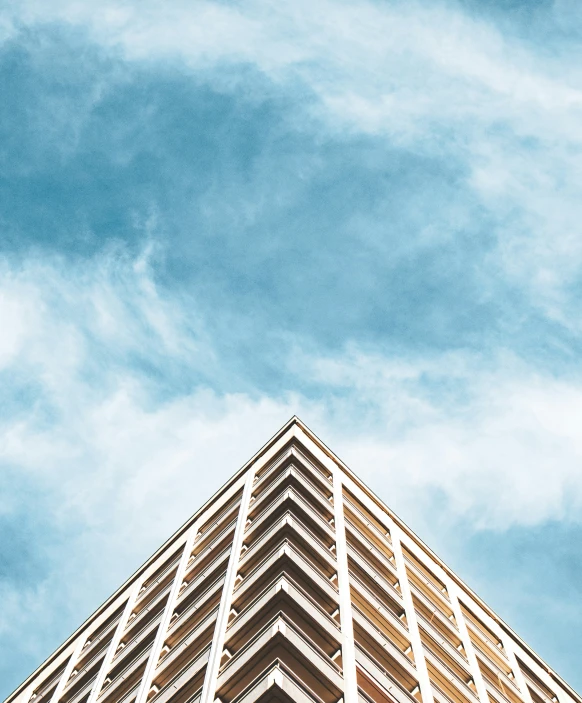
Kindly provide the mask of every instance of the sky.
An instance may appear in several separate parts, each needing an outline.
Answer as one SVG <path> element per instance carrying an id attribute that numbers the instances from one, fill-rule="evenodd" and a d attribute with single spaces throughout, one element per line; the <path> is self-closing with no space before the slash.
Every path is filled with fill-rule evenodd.
<path id="1" fill-rule="evenodd" d="M 0 699 L 8 695 L 293 414 L 297 414 L 562 677 L 582 691 L 582 190 L 582 6 L 578 0 L 296 0 L 292 2 L 187 0 L 2 0 L 0 12 Z"/>

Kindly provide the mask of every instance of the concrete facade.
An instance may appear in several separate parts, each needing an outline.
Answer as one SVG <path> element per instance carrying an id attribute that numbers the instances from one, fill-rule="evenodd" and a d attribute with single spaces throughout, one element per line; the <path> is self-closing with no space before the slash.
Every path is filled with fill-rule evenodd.
<path id="1" fill-rule="evenodd" d="M 505 703 L 582 703 L 582 699 L 525 644 L 326 447 L 298 418 L 292 418 L 264 447 L 45 662 L 7 699 L 5 703 L 248 703 L 273 701 L 309 703 Z"/>

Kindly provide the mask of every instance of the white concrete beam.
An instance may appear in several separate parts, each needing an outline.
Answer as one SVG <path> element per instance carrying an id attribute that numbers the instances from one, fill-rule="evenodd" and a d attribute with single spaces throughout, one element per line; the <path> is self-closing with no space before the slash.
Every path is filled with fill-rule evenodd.
<path id="1" fill-rule="evenodd" d="M 189 529 L 181 557 L 168 598 L 147 663 L 136 698 L 136 703 L 146 703 L 152 684 L 153 679 L 170 621 L 177 599 L 193 546 L 199 523 L 198 519 Z"/>
<path id="2" fill-rule="evenodd" d="M 336 550 L 339 594 L 340 618 L 342 641 L 342 661 L 344 677 L 344 703 L 358 703 L 358 690 L 356 668 L 351 599 L 346 542 L 342 478 L 343 472 L 335 465 L 332 472 L 333 481 L 334 515 L 336 538 Z"/>
<path id="3" fill-rule="evenodd" d="M 120 619 L 116 627 L 114 635 L 109 645 L 97 676 L 92 686 L 90 695 L 87 703 L 95 703 L 101 690 L 106 676 L 109 670 L 130 616 L 136 601 L 143 579 L 139 579 L 133 585 L 130 590 L 127 601 Z"/>
<path id="4" fill-rule="evenodd" d="M 50 703 L 58 703 L 64 689 L 78 660 L 80 652 L 81 652 L 87 636 L 81 635 L 76 642 L 73 649 L 66 666 L 51 699 Z"/>
<path id="5" fill-rule="evenodd" d="M 230 556 L 212 643 L 204 681 L 202 694 L 200 703 L 213 703 L 215 698 L 218 675 L 224 646 L 229 615 L 231 608 L 234 588 L 246 524 L 256 467 L 251 467 L 246 474 L 244 488 Z M 140 700 L 135 703 L 144 703 Z"/>
<path id="6" fill-rule="evenodd" d="M 423 703 L 434 703 L 433 694 L 425 658 L 424 651 L 413 601 L 401 544 L 401 529 L 386 514 L 385 519 L 389 519 L 389 528 L 399 581 L 405 610 L 411 644 Z"/>
<path id="7" fill-rule="evenodd" d="M 474 648 L 467 627 L 458 596 L 458 586 L 446 573 L 442 572 L 439 575 L 444 582 L 446 586 L 454 616 L 458 627 L 459 633 L 468 661 L 471 675 L 473 679 L 479 700 L 483 703 L 489 703 L 489 699 Z"/>

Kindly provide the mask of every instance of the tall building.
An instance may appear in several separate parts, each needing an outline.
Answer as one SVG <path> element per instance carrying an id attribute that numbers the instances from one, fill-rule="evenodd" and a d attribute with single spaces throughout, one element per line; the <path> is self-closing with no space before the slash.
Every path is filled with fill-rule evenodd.
<path id="1" fill-rule="evenodd" d="M 293 417 L 258 453 L 7 699 L 8 703 L 264 703 L 269 701 L 310 703 L 582 703 L 582 699 L 519 638 L 332 453 L 299 419 Z"/>

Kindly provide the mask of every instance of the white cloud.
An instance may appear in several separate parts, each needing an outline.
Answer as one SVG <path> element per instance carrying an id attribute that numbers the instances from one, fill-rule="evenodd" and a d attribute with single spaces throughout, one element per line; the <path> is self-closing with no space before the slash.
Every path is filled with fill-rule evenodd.
<path id="1" fill-rule="evenodd" d="M 87 28 L 98 43 L 121 49 L 129 60 L 181 59 L 193 69 L 208 67 L 224 61 L 252 64 L 277 81 L 300 77 L 325 101 L 343 100 L 334 118 L 359 121 L 357 108 L 353 116 L 345 112 L 352 99 L 378 116 L 377 130 L 393 133 L 409 131 L 406 123 L 414 116 L 421 129 L 445 119 L 461 120 L 469 118 L 485 124 L 500 116 L 513 122 L 525 133 L 533 129 L 545 112 L 560 120 L 551 130 L 557 136 L 567 123 L 571 137 L 577 135 L 577 123 L 569 108 L 581 108 L 580 73 L 574 69 L 562 70 L 559 61 L 543 60 L 516 40 L 509 40 L 492 25 L 469 16 L 456 8 L 416 2 L 379 5 L 365 0 L 350 2 L 302 2 L 284 6 L 263 0 L 237 5 L 204 1 L 194 4 L 178 0 L 162 5 L 155 0 L 133 1 L 106 0 L 98 7 L 77 0 L 29 1 L 14 4 L 8 16 L 23 25 L 59 21 Z M 412 124 L 415 138 L 419 134 Z"/>
<path id="2" fill-rule="evenodd" d="M 114 254 L 104 256 L 85 265 L 62 267 L 61 263 L 31 261 L 11 276 L 6 265 L 0 290 L 3 318 L 7 320 L 3 376 L 0 381 L 3 397 L 9 404 L 0 417 L 0 461 L 42 480 L 51 492 L 58 495 L 55 505 L 90 523 L 105 519 L 120 527 L 126 511 L 142 511 L 175 526 L 176 514 L 185 518 L 271 433 L 291 415 L 291 402 L 218 393 L 211 389 L 198 388 L 190 393 L 164 385 L 177 369 L 184 374 L 184 383 L 216 356 L 192 313 L 178 300 L 171 301 L 158 291 L 144 256 L 134 261 Z M 194 493 L 179 492 L 171 497 L 175 510 L 162 516 L 154 508 L 161 494 L 168 491 L 171 477 L 186 478 Z M 23 386 L 35 388 L 32 400 L 28 395 L 19 406 Z M 161 379 L 157 386 L 151 378 L 152 366 Z M 147 370 L 140 370 L 142 360 L 149 364 Z M 216 455 L 211 471 L 206 463 Z"/>
<path id="3" fill-rule="evenodd" d="M 0 287 L 0 294 L 11 299 L 13 309 L 35 311 L 17 318 L 18 342 L 12 344 L 10 357 L 5 355 L 4 398 L 18 399 L 20 378 L 35 387 L 35 399 L 26 401 L 25 412 L 11 411 L 0 419 L 0 461 L 41 480 L 59 508 L 59 520 L 79 521 L 90 530 L 105 524 L 109 540 L 116 529 L 130 531 L 133 551 L 138 533 L 150 545 L 167 532 L 196 508 L 294 412 L 305 418 L 338 453 L 404 514 L 416 510 L 415 490 L 438 491 L 446 498 L 452 519 L 473 515 L 480 526 L 503 528 L 513 524 L 537 524 L 550 519 L 574 519 L 582 501 L 582 441 L 577 430 L 582 422 L 582 385 L 539 374 L 510 354 L 487 360 L 465 352 L 407 359 L 366 354 L 353 347 L 338 357 L 307 356 L 291 348 L 287 362 L 289 373 L 296 375 L 296 391 L 272 395 L 219 392 L 220 358 L 211 341 L 195 332 L 204 325 L 192 323 L 182 303 L 159 293 L 146 261 L 104 257 L 98 264 L 64 271 L 57 265 L 31 263 Z M 163 388 L 175 365 L 185 377 L 208 365 L 209 358 L 215 364 L 216 386 L 197 383 L 190 391 Z M 139 354 L 157 369 L 162 385 L 153 385 L 149 371 L 140 371 Z M 173 505 L 171 512 L 159 511 L 159 505 Z M 133 515 L 136 521 L 127 525 L 126 515 Z"/>
<path id="4" fill-rule="evenodd" d="M 15 292 L 5 290 L 0 293 L 0 369 L 9 364 L 19 352 L 24 341 L 26 326 L 26 321 L 30 316 L 31 312 Z"/>
<path id="5" fill-rule="evenodd" d="M 365 355 L 354 349 L 342 358 L 299 360 L 328 396 L 324 436 L 344 460 L 376 490 L 395 510 L 422 524 L 430 524 L 432 518 L 423 514 L 432 498 L 443 499 L 450 521 L 465 520 L 476 529 L 504 529 L 516 525 L 537 525 L 549 520 L 578 521 L 582 504 L 582 440 L 579 429 L 582 423 L 582 383 L 542 375 L 515 358 L 506 355 L 487 361 L 462 352 L 405 361 Z"/>

